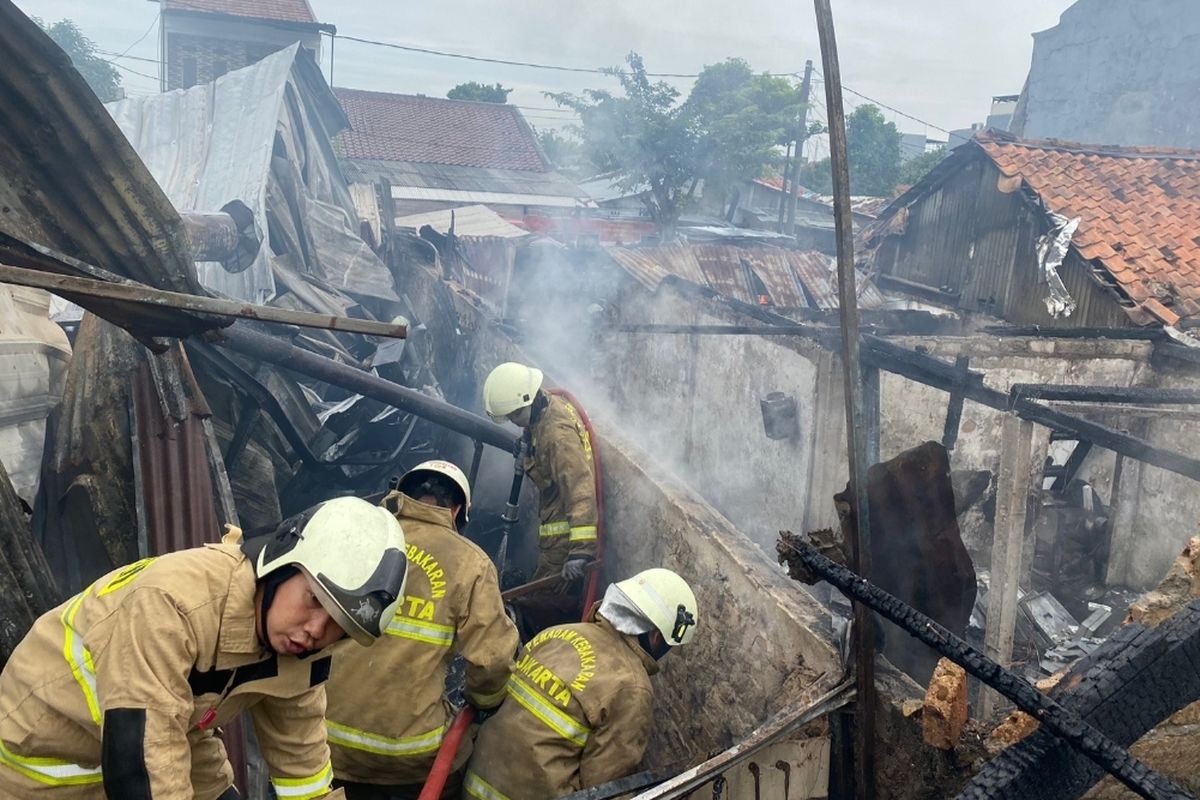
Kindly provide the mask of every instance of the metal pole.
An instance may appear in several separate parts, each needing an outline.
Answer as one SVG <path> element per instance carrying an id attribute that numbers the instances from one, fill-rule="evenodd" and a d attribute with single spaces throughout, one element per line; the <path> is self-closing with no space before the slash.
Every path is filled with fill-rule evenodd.
<path id="1" fill-rule="evenodd" d="M 262 361 L 318 379 L 409 412 L 475 440 L 511 452 L 514 448 L 517 437 L 479 416 L 442 401 L 361 370 L 299 348 L 281 339 L 251 330 L 241 322 L 209 334 L 209 340 L 218 345 Z"/>
<path id="2" fill-rule="evenodd" d="M 860 359 L 859 322 L 853 252 L 853 237 L 845 122 L 837 48 L 830 0 L 814 0 L 822 55 L 833 180 L 835 225 L 837 240 L 838 285 L 846 407 L 849 471 L 852 490 L 852 517 L 855 523 L 847 528 L 848 544 L 854 569 L 859 574 L 869 577 L 873 574 L 869 550 L 870 526 L 867 492 L 866 436 L 864 410 L 864 388 Z M 856 676 L 855 757 L 855 789 L 858 800 L 870 800 L 876 796 L 873 755 L 876 705 L 873 619 L 867 607 L 856 601 L 854 609 Z"/>

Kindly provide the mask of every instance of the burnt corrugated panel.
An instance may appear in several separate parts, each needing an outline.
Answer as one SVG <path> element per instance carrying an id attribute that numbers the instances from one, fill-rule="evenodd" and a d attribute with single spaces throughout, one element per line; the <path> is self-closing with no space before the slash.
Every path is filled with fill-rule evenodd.
<path id="1" fill-rule="evenodd" d="M 698 259 L 696 248 L 692 246 L 676 245 L 669 245 L 649 249 L 649 254 L 654 258 L 671 274 L 675 276 L 702 286 L 710 285 Z"/>
<path id="2" fill-rule="evenodd" d="M 832 258 L 817 251 L 788 251 L 790 265 L 809 296 L 820 310 L 829 310 L 838 308 L 837 286 Z"/>
<path id="3" fill-rule="evenodd" d="M 809 306 L 799 285 L 789 259 L 789 251 L 778 248 L 766 247 L 762 248 L 747 248 L 742 251 L 742 257 L 766 287 L 771 298 L 775 305 L 782 308 L 808 308 Z"/>
<path id="4" fill-rule="evenodd" d="M 612 258 L 636 280 L 651 291 L 655 291 L 666 277 L 670 274 L 647 250 L 639 250 L 617 247 L 611 247 L 606 250 Z"/>
<path id="5" fill-rule="evenodd" d="M 195 386 L 187 362 L 172 351 L 163 358 L 171 357 L 174 369 L 159 371 L 145 363 L 131 375 L 134 423 L 137 440 L 139 513 L 148 538 L 149 554 L 159 555 L 218 541 L 221 535 L 203 420 L 212 415 L 202 397 L 193 394 L 182 383 L 174 384 L 177 375 Z"/>
<path id="6" fill-rule="evenodd" d="M 732 246 L 720 245 L 702 245 L 689 248 L 694 254 L 709 287 L 721 294 L 748 303 L 757 303 L 756 294 L 748 284 L 746 274 L 742 264 L 740 249 Z"/>

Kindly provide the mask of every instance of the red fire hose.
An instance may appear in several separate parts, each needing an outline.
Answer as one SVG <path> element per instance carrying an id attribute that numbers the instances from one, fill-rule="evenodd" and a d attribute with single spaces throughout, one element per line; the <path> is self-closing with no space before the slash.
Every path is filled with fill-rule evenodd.
<path id="1" fill-rule="evenodd" d="M 454 760 L 464 735 L 474 720 L 475 709 L 467 704 L 457 715 L 442 741 L 429 774 L 417 800 L 439 800 L 448 777 L 452 769 Z"/>
<path id="2" fill-rule="evenodd" d="M 605 521 L 604 490 L 602 464 L 598 444 L 598 440 L 589 417 L 581 404 L 568 390 L 558 388 L 546 389 L 549 394 L 560 396 L 573 406 L 586 430 L 590 438 L 597 505 L 597 539 L 595 557 L 596 562 L 602 562 L 606 528 Z M 595 569 L 589 573 L 583 596 L 584 600 L 581 610 L 581 619 L 586 622 L 586 617 L 592 606 L 598 598 L 601 579 L 601 569 Z"/>
<path id="3" fill-rule="evenodd" d="M 440 746 L 433 765 L 418 800 L 438 800 L 443 790 L 462 739 L 474 719 L 474 708 L 468 705 L 461 710 L 450 727 Z M 562 397 L 573 406 L 590 438 L 597 505 L 597 539 L 595 557 L 597 563 L 602 562 L 605 533 L 604 488 L 602 466 L 596 435 L 589 417 L 578 400 L 565 389 L 547 389 L 548 393 Z M 586 615 L 598 598 L 601 578 L 600 569 L 591 569 L 588 574 L 580 617 L 586 622 Z"/>

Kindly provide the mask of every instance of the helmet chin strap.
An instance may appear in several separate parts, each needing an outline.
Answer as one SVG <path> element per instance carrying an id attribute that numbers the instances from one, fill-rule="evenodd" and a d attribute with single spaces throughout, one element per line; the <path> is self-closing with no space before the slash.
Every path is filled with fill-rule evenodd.
<path id="1" fill-rule="evenodd" d="M 637 635 L 639 644 L 645 652 L 657 661 L 661 660 L 671 649 L 670 645 L 660 636 L 657 645 L 652 645 L 651 640 L 651 636 L 653 632 L 648 632 Z"/>
<path id="2" fill-rule="evenodd" d="M 300 573 L 299 567 L 288 565 L 275 570 L 262 579 L 263 593 L 260 611 L 260 627 L 261 633 L 260 640 L 271 652 L 276 652 L 268 637 L 267 618 L 268 611 L 272 604 L 278 589 L 284 582 Z"/>

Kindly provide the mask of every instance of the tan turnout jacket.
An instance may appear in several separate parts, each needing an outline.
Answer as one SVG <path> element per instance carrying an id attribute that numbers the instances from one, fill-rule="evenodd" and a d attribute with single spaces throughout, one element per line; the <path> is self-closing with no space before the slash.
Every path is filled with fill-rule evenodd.
<path id="1" fill-rule="evenodd" d="M 398 517 L 405 531 L 409 569 L 405 597 L 382 639 L 371 648 L 346 649 L 336 655 L 328 692 L 327 724 L 336 778 L 347 781 L 391 785 L 423 784 L 450 720 L 451 707 L 444 697 L 447 670 L 456 650 L 465 657 L 467 698 L 479 707 L 490 708 L 501 702 L 518 640 L 516 630 L 504 611 L 495 568 L 484 552 L 456 532 L 450 510 L 415 501 L 396 491 L 384 499 L 384 505 Z M 463 742 L 457 763 L 460 767 L 470 753 L 469 742 Z"/>
<path id="2" fill-rule="evenodd" d="M 39 618 L 0 674 L 0 798 L 105 798 L 100 766 L 103 735 L 118 733 L 104 730 L 105 712 L 120 709 L 144 710 L 143 752 L 150 794 L 155 800 L 213 800 L 232 785 L 232 771 L 215 730 L 248 709 L 280 800 L 326 796 L 332 776 L 323 722 L 329 650 L 303 659 L 269 653 L 257 638 L 255 620 L 256 573 L 239 546 L 241 534 L 234 529 L 221 543 L 146 559 L 103 576 L 84 591 Z"/>
<path id="3" fill-rule="evenodd" d="M 652 727 L 652 692 L 649 676 L 657 671 L 659 665 L 639 647 L 636 637 L 620 634 L 605 620 L 597 616 L 594 622 L 555 626 L 542 631 L 523 648 L 508 684 L 508 700 L 481 727 L 464 782 L 464 797 L 479 800 L 551 800 L 575 791 L 620 778 L 635 771 L 643 755 Z"/>
<path id="4" fill-rule="evenodd" d="M 538 487 L 540 495 L 539 562 L 531 581 L 558 574 L 570 556 L 594 557 L 597 537 L 598 510 L 593 469 L 592 445 L 589 434 L 576 410 L 565 398 L 549 394 L 549 402 L 531 428 L 531 452 L 525 461 L 525 469 Z"/>

